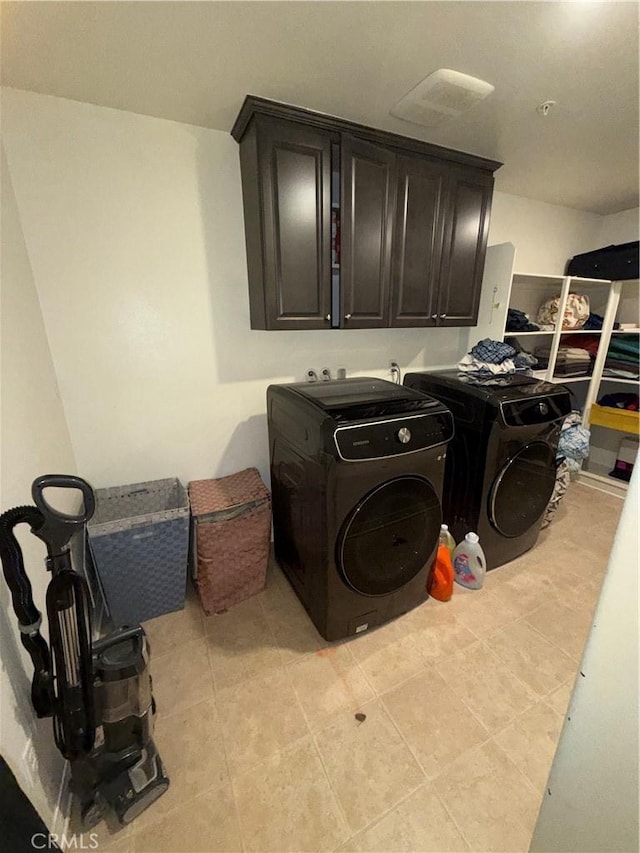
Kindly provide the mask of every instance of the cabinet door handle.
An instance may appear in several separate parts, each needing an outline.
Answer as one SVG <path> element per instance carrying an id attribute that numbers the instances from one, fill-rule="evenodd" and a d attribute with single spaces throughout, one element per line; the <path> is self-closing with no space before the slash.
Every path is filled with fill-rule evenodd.
<path id="1" fill-rule="evenodd" d="M 352 315 L 350 314 L 352 313 L 349 313 L 345 315 L 345 320 L 350 320 Z"/>
<path id="2" fill-rule="evenodd" d="M 331 315 L 332 314 L 328 313 L 325 318 L 328 321 L 332 320 L 331 319 Z"/>
<path id="3" fill-rule="evenodd" d="M 441 314 L 440 317 L 441 319 L 445 319 L 447 316 L 447 314 L 445 313 Z"/>
<path id="4" fill-rule="evenodd" d="M 435 319 L 434 320 L 438 318 L 438 315 L 436 314 L 432 314 L 431 317 L 431 319 Z"/>

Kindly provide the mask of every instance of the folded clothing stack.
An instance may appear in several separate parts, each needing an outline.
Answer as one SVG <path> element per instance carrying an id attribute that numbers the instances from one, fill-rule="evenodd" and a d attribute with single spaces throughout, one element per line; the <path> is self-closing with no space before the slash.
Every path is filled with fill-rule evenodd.
<path id="1" fill-rule="evenodd" d="M 531 373 L 531 367 L 536 364 L 536 360 L 532 355 L 523 352 L 517 353 L 515 349 L 507 343 L 486 338 L 480 341 L 463 358 L 458 365 L 459 371 L 479 384 L 493 384 L 497 377 L 510 375 L 518 373 L 527 375 Z"/>
<path id="2" fill-rule="evenodd" d="M 591 312 L 588 317 L 582 328 L 584 330 L 602 330 L 604 321 L 604 319 L 601 315 Z M 614 321 L 613 329 L 620 329 L 620 323 Z"/>
<path id="3" fill-rule="evenodd" d="M 554 375 L 562 377 L 583 376 L 589 375 L 592 361 L 589 351 L 581 347 L 572 347 L 561 345 L 558 350 L 555 364 Z M 548 367 L 550 352 L 549 345 L 536 347 L 534 354 L 541 368 Z"/>
<path id="4" fill-rule="evenodd" d="M 640 375 L 640 340 L 637 334 L 621 335 L 612 336 L 610 342 L 603 370 L 603 377 L 616 377 L 628 379 L 638 379 Z M 600 337 L 596 335 L 567 335 L 561 337 L 561 347 L 574 345 L 587 350 L 594 360 L 600 343 Z"/>
<path id="5" fill-rule="evenodd" d="M 509 308 L 507 313 L 506 330 L 511 332 L 520 331 L 538 331 L 540 327 L 535 324 L 530 322 L 529 316 L 525 313 L 517 309 L 513 309 Z"/>
<path id="6" fill-rule="evenodd" d="M 638 335 L 620 335 L 612 337 L 610 343 L 606 358 L 603 372 L 604 376 L 632 379 L 640 379 L 640 340 Z"/>
<path id="7" fill-rule="evenodd" d="M 637 412 L 640 408 L 640 398 L 638 394 L 630 393 L 613 393 L 606 394 L 598 401 L 598 405 L 603 406 L 623 409 L 629 411 L 633 411 Z"/>

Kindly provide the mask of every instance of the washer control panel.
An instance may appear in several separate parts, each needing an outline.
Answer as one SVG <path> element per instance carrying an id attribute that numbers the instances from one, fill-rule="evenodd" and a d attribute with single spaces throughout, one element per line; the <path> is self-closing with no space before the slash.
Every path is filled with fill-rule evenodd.
<path id="1" fill-rule="evenodd" d="M 346 461 L 361 461 L 399 455 L 413 452 L 446 443 L 453 437 L 453 417 L 449 411 L 440 411 L 432 413 L 368 423 L 347 425 L 336 428 L 334 432 L 334 440 L 340 458 Z"/>

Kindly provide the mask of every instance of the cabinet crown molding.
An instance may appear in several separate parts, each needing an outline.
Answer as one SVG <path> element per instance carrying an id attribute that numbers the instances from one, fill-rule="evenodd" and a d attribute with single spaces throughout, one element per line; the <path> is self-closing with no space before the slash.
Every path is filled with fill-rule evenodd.
<path id="1" fill-rule="evenodd" d="M 239 144 L 254 116 L 261 115 L 293 121 L 335 132 L 347 133 L 372 142 L 376 142 L 436 159 L 487 171 L 492 174 L 504 164 L 499 162 L 472 154 L 425 142 L 421 140 L 364 125 L 320 112 L 248 94 L 245 99 L 231 131 L 232 136 Z"/>

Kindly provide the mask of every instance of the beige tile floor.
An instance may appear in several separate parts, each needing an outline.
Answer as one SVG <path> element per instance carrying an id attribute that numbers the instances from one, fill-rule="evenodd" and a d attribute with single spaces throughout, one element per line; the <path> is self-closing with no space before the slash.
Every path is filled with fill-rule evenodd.
<path id="1" fill-rule="evenodd" d="M 484 589 L 472 593 L 457 587 L 450 603 L 429 602 L 370 634 L 330 646 L 318 635 L 277 567 L 270 566 L 266 590 L 223 615 L 204 618 L 194 595 L 183 610 L 146 624 L 152 647 L 152 669 L 158 709 L 155 738 L 171 779 L 170 791 L 126 829 L 99 826 L 100 849 L 133 853 L 172 851 L 449 851 L 527 851 L 622 505 L 620 499 L 573 483 L 553 522 L 530 553 L 488 575 Z M 367 715 L 363 723 L 354 719 L 356 711 Z"/>

